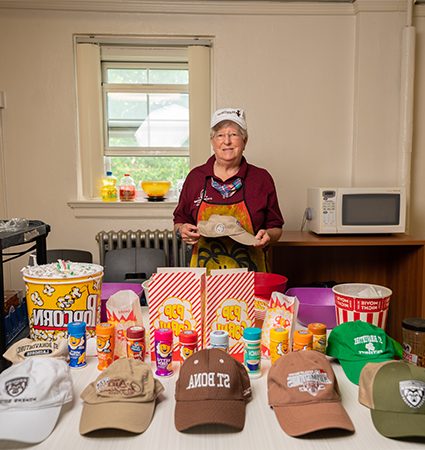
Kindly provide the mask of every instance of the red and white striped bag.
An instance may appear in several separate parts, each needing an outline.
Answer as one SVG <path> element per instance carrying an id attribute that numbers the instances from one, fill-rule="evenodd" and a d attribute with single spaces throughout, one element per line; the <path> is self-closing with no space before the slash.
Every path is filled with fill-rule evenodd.
<path id="1" fill-rule="evenodd" d="M 249 272 L 245 269 L 230 269 L 226 270 L 212 270 L 211 275 L 207 277 L 207 294 L 204 327 L 204 349 L 210 345 L 210 332 L 217 330 L 226 330 L 229 334 L 229 353 L 242 363 L 244 354 L 243 333 L 244 328 L 255 326 L 255 304 L 254 293 L 255 287 L 254 272 Z"/>
<path id="2" fill-rule="evenodd" d="M 149 286 L 149 317 L 150 349 L 151 361 L 155 360 L 155 330 L 161 328 L 171 328 L 173 332 L 173 360 L 179 360 L 179 333 L 184 330 L 195 330 L 198 334 L 198 350 L 202 349 L 203 341 L 202 337 L 205 297 L 206 269 L 202 268 L 158 268 L 157 273 L 153 274 Z"/>

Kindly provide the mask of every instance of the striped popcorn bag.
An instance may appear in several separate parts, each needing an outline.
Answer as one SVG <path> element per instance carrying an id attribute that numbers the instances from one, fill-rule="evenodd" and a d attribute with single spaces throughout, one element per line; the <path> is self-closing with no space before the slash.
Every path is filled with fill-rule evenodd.
<path id="1" fill-rule="evenodd" d="M 207 292 L 206 307 L 204 327 L 204 348 L 210 346 L 210 332 L 217 330 L 226 330 L 229 334 L 229 353 L 242 363 L 244 350 L 243 337 L 243 332 L 244 328 L 255 326 L 255 308 L 254 291 L 255 287 L 254 276 L 254 272 L 249 272 L 245 269 L 231 269 L 227 270 L 215 270 L 211 271 L 211 275 L 207 277 Z"/>

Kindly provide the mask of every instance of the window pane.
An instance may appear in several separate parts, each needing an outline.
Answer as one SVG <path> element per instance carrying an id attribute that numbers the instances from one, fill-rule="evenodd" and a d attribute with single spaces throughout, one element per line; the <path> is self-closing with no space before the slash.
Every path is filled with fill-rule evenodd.
<path id="1" fill-rule="evenodd" d="M 117 69 L 107 68 L 107 83 L 120 84 L 146 84 L 148 81 L 148 69 Z"/>
<path id="2" fill-rule="evenodd" d="M 171 191 L 177 188 L 177 180 L 185 178 L 189 171 L 189 157 L 110 157 L 110 167 L 119 184 L 120 181 L 125 174 L 130 174 L 135 181 L 136 185 L 136 189 L 141 190 L 140 181 L 172 181 Z"/>
<path id="3" fill-rule="evenodd" d="M 189 133 L 189 107 L 188 94 L 149 94 L 149 114 L 135 133 L 136 138 L 139 146 L 144 147 L 179 147 L 188 145 Z"/>
<path id="4" fill-rule="evenodd" d="M 187 69 L 149 69 L 149 84 L 188 84 L 189 80 L 189 75 Z"/>

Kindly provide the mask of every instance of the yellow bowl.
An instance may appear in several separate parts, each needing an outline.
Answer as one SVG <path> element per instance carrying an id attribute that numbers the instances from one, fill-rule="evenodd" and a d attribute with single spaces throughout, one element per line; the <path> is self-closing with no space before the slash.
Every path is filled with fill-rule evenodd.
<path id="1" fill-rule="evenodd" d="M 169 190 L 171 186 L 171 182 L 169 181 L 143 181 L 140 183 L 143 190 L 149 197 L 163 197 Z"/>

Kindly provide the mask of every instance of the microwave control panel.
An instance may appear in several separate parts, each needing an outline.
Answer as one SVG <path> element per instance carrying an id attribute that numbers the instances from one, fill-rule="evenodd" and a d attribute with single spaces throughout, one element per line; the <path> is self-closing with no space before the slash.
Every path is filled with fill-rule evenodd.
<path id="1" fill-rule="evenodd" d="M 322 206 L 321 210 L 322 224 L 324 226 L 335 226 L 336 224 L 335 222 L 336 218 L 335 214 L 336 208 L 336 191 L 332 190 L 323 190 L 322 193 Z"/>

